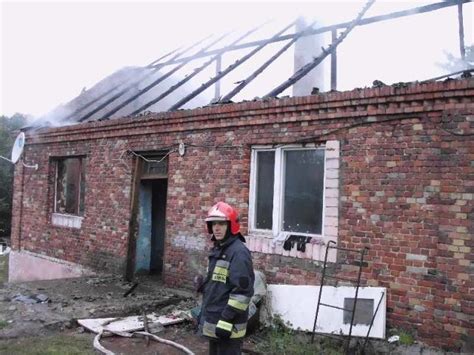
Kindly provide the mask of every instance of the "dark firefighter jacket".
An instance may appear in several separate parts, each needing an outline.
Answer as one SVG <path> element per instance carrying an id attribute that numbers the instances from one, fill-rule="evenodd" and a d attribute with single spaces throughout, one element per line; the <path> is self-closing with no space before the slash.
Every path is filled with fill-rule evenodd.
<path id="1" fill-rule="evenodd" d="M 223 244 L 214 246 L 209 256 L 209 264 L 208 273 L 204 286 L 201 320 L 202 330 L 203 335 L 212 338 L 217 338 L 216 333 L 216 326 L 231 332 L 231 338 L 241 338 L 245 336 L 248 316 L 248 307 L 254 292 L 254 275 L 252 262 L 250 252 L 239 238 L 244 238 L 239 235 L 237 236 L 230 236 Z"/>

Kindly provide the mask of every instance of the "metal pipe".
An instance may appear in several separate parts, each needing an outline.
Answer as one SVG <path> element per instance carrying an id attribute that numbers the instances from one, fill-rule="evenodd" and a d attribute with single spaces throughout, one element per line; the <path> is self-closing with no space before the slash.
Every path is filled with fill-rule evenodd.
<path id="1" fill-rule="evenodd" d="M 376 316 L 378 312 L 380 305 L 385 295 L 385 293 L 383 292 L 381 292 L 381 296 L 378 303 L 375 311 L 371 319 L 371 321 L 369 327 L 364 343 L 362 347 L 362 351 L 364 351 L 366 344 L 367 344 L 370 333 L 371 330 Z"/>
<path id="2" fill-rule="evenodd" d="M 328 307 L 349 312 L 352 312 L 352 310 L 347 308 L 336 306 L 324 303 L 320 303 L 320 305 Z"/>
<path id="3" fill-rule="evenodd" d="M 358 276 L 355 294 L 353 306 L 353 309 L 351 317 L 351 321 L 349 331 L 346 348 L 346 354 L 348 354 L 349 353 L 350 341 L 351 340 L 353 324 L 355 316 L 359 290 L 362 271 L 362 267 L 365 253 L 369 250 L 366 246 L 361 252 L 360 262 Z"/>
<path id="4" fill-rule="evenodd" d="M 324 265 L 321 277 L 320 288 L 318 296 L 318 301 L 316 310 L 315 317 L 312 334 L 311 339 L 311 343 L 313 343 L 316 329 L 319 310 L 321 302 L 321 298 L 326 270 L 326 266 L 329 248 L 330 250 L 332 244 L 336 245 L 336 242 L 332 241 L 329 241 L 326 247 L 324 262 Z"/>

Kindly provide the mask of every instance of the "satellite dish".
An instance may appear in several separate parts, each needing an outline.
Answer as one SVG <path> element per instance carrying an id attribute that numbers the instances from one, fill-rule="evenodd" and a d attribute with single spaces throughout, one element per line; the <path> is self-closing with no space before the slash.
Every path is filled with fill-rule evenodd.
<path id="1" fill-rule="evenodd" d="M 18 161 L 22 154 L 24 149 L 25 143 L 25 136 L 24 132 L 20 132 L 16 138 L 13 146 L 11 156 L 11 160 L 14 164 Z"/>

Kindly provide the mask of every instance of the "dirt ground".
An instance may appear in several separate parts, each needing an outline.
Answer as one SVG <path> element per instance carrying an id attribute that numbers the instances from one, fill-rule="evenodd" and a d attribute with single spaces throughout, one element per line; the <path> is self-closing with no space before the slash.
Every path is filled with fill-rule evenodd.
<path id="1" fill-rule="evenodd" d="M 176 310 L 188 311 L 197 305 L 197 299 L 193 293 L 164 287 L 159 279 L 146 277 L 135 280 L 138 284 L 128 282 L 117 276 L 99 276 L 83 278 L 19 283 L 6 283 L 6 274 L 7 257 L 0 255 L 0 354 L 76 355 L 99 354 L 93 347 L 94 334 L 80 327 L 76 320 L 87 318 L 121 317 L 155 312 L 161 315 L 166 315 Z M 334 343 L 328 343 L 321 337 L 317 337 L 317 345 L 309 344 L 310 335 L 291 331 L 276 331 L 267 329 L 260 330 L 246 338 L 244 344 L 245 354 L 343 354 L 341 347 Z M 101 338 L 101 345 L 117 354 L 170 355 L 184 353 L 173 347 L 138 337 L 128 338 L 114 336 Z M 165 327 L 157 336 L 183 345 L 198 355 L 208 354 L 208 342 L 196 334 L 194 325 L 188 321 L 183 323 Z M 410 354 L 443 355 L 445 352 L 418 344 L 403 345 L 371 340 L 364 354 Z"/>
<path id="2" fill-rule="evenodd" d="M 0 290 L 0 316 L 9 325 L 0 330 L 0 338 L 12 338 L 27 335 L 41 335 L 50 332 L 74 327 L 76 319 L 89 318 L 114 317 L 141 314 L 145 311 L 150 312 L 159 311 L 165 314 L 175 309 L 190 309 L 196 304 L 192 294 L 177 290 L 173 290 L 163 287 L 159 280 L 149 278 L 138 281 L 138 285 L 131 294 L 124 298 L 124 295 L 133 285 L 118 277 L 110 276 L 58 280 L 29 282 L 25 283 L 5 284 Z M 30 303 L 29 299 L 42 298 L 47 298 L 46 302 Z M 17 299 L 20 297 L 26 298 L 26 301 Z"/>
<path id="3" fill-rule="evenodd" d="M 38 349 L 39 339 L 43 340 L 45 349 L 52 344 L 53 354 L 62 354 L 65 345 L 69 354 L 94 354 L 93 343 L 94 334 L 80 327 L 76 320 L 87 318 L 121 317 L 155 312 L 164 316 L 176 310 L 188 311 L 197 305 L 197 300 L 194 294 L 186 291 L 166 288 L 159 279 L 151 277 L 140 277 L 132 283 L 125 281 L 120 276 L 102 276 L 57 280 L 16 283 L 6 283 L 6 274 L 7 257 L 0 255 L 0 354 L 16 354 L 35 353 Z M 148 342 L 142 338 L 125 338 L 115 336 L 101 338 L 101 345 L 117 354 L 182 354 L 182 352 L 170 346 L 153 341 Z M 167 327 L 156 335 L 162 338 L 174 341 L 187 347 L 198 355 L 207 353 L 208 342 L 196 334 L 194 325 L 188 321 L 183 323 Z M 41 354 L 51 353 L 44 350 Z M 40 299 L 46 301 L 36 303 Z M 132 289 L 134 290 L 124 297 Z"/>

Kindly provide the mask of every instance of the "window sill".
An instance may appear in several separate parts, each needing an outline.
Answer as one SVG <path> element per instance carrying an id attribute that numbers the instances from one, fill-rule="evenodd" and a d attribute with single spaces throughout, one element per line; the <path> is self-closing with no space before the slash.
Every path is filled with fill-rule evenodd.
<path id="1" fill-rule="evenodd" d="M 80 229 L 82 224 L 83 217 L 72 215 L 63 214 L 57 213 L 53 213 L 51 223 L 55 226 L 71 228 Z"/>
<path id="2" fill-rule="evenodd" d="M 283 247 L 283 242 L 279 242 L 273 243 L 273 238 L 268 235 L 256 234 L 245 235 L 247 248 L 252 252 L 267 254 L 272 254 L 318 261 L 323 261 L 325 256 L 326 248 L 325 246 L 329 240 L 335 240 L 336 238 L 313 237 L 316 242 L 305 243 L 305 252 L 299 251 L 298 252 L 296 244 L 291 250 L 285 250 Z M 330 249 L 328 257 L 328 262 L 336 262 L 336 249 Z"/>

